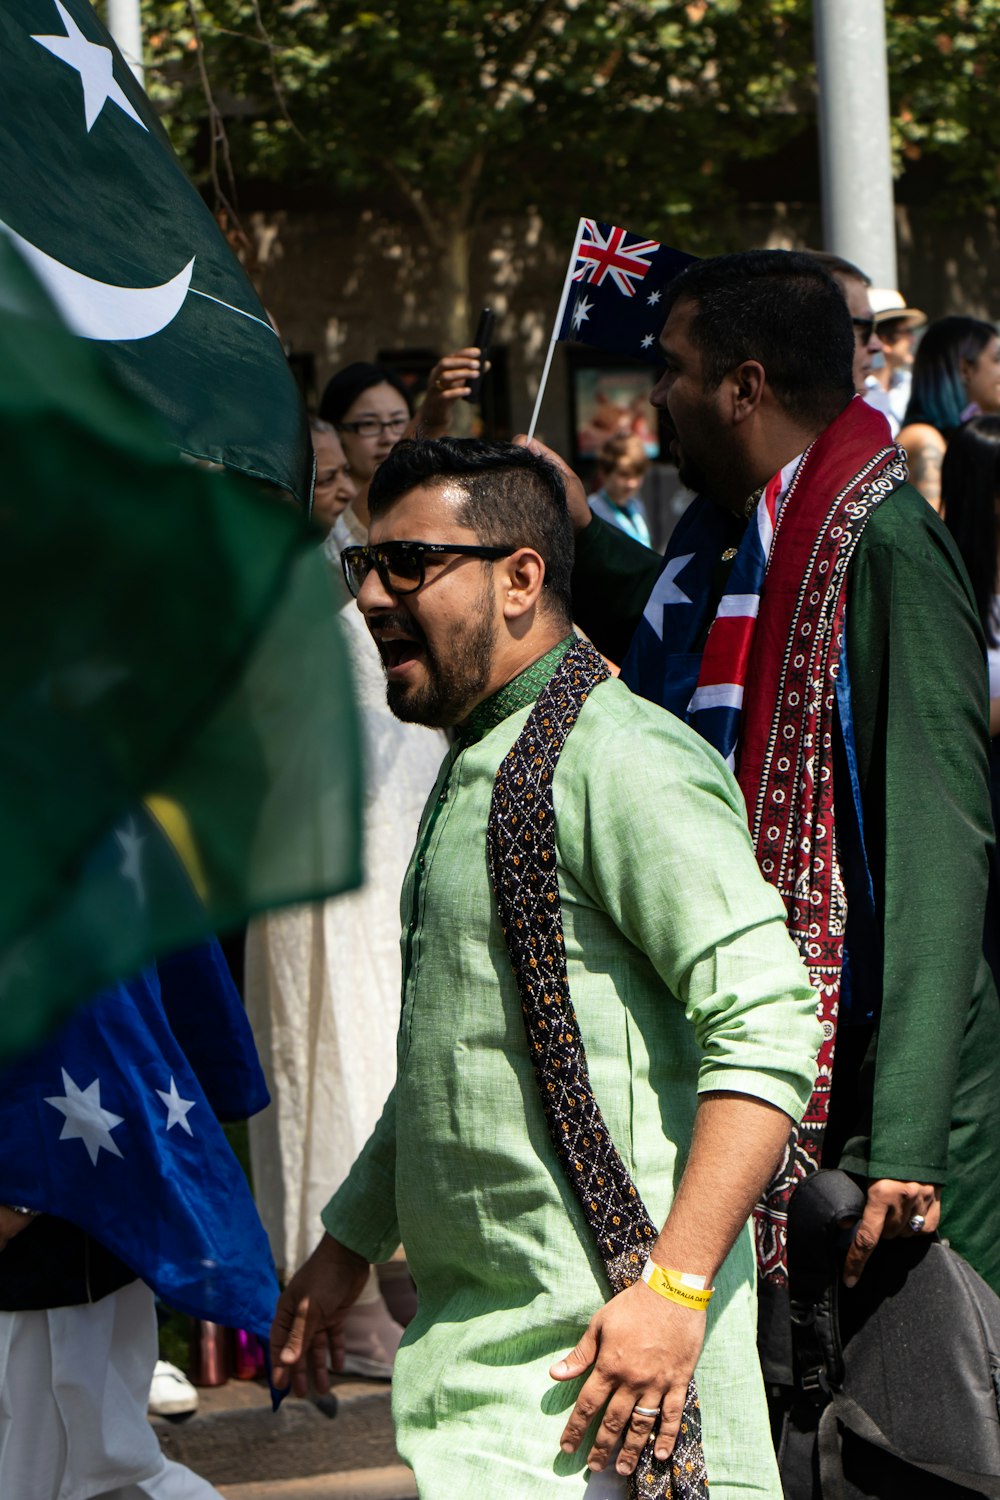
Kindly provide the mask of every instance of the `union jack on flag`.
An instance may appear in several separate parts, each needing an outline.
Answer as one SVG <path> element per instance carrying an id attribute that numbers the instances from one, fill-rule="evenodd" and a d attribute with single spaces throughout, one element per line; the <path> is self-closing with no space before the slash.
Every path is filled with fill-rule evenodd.
<path id="1" fill-rule="evenodd" d="M 662 307 L 664 287 L 695 258 L 628 229 L 587 218 L 581 218 L 566 275 L 555 338 L 591 344 L 608 352 L 655 364 L 661 363 L 658 340 L 664 319 Z"/>
<path id="2" fill-rule="evenodd" d="M 609 275 L 620 292 L 629 297 L 635 296 L 637 282 L 645 278 L 651 267 L 649 257 L 660 249 L 660 242 L 653 240 L 636 240 L 628 246 L 629 231 L 615 226 L 603 226 L 590 219 L 585 219 L 583 231 L 577 253 L 577 263 L 572 279 L 577 282 L 584 280 L 600 287 Z"/>

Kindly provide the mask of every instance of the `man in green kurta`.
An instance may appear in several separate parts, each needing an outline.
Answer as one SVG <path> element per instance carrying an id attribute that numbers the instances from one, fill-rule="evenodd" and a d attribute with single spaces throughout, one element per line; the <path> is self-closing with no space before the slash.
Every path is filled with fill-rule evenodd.
<path id="1" fill-rule="evenodd" d="M 328 1379 L 324 1333 L 334 1330 L 372 1263 L 405 1243 L 420 1302 L 394 1366 L 393 1404 L 400 1454 L 413 1466 L 422 1500 L 443 1500 L 485 1488 L 494 1500 L 550 1500 L 619 1495 L 658 1419 L 657 1454 L 670 1453 L 692 1372 L 699 1391 L 712 1500 L 780 1496 L 755 1348 L 754 1253 L 747 1217 L 811 1088 L 818 1037 L 814 995 L 785 929 L 783 903 L 757 871 L 738 788 L 721 759 L 684 725 L 609 678 L 592 687 L 551 779 L 567 975 L 594 1091 L 614 1143 L 658 1230 L 650 1260 L 714 1292 L 706 1311 L 678 1304 L 640 1279 L 609 1300 L 605 1265 L 549 1134 L 528 1047 L 520 998 L 487 870 L 487 832 L 496 773 L 573 646 L 568 604 L 573 542 L 561 483 L 548 463 L 521 447 L 444 442 L 399 446 L 379 470 L 371 489 L 371 543 L 344 558 L 387 672 L 389 704 L 400 717 L 457 729 L 427 806 L 402 895 L 404 975 L 396 1086 L 376 1131 L 322 1217 L 327 1234 L 281 1298 L 272 1339 L 278 1381 L 303 1389 L 308 1351 L 320 1387 Z"/>

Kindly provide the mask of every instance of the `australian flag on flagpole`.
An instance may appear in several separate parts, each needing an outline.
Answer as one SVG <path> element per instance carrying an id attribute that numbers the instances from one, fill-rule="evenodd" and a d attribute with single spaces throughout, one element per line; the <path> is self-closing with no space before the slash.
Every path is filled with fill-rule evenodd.
<path id="1" fill-rule="evenodd" d="M 591 344 L 606 351 L 655 364 L 662 363 L 658 339 L 664 320 L 661 306 L 665 287 L 696 257 L 620 227 L 583 217 L 579 222 L 576 239 L 564 286 L 557 340 Z"/>
<path id="2" fill-rule="evenodd" d="M 121 1259 L 170 1306 L 199 1318 L 268 1336 L 279 1289 L 269 1245 L 244 1175 L 224 1135 L 209 1096 L 228 1113 L 253 1114 L 269 1100 L 246 1018 L 217 946 L 213 943 L 191 953 L 161 975 L 155 965 L 112 987 L 74 1014 L 51 1042 L 0 1074 L 0 1173 L 5 1199 L 72 1222 Z M 228 1078 L 220 1065 L 227 1053 L 232 1065 Z M 167 1015 L 187 1042 L 182 1049 Z"/>

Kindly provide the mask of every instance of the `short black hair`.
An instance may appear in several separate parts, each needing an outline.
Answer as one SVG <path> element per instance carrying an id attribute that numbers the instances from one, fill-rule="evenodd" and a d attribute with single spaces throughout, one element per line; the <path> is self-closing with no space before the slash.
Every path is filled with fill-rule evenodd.
<path id="1" fill-rule="evenodd" d="M 855 391 L 852 371 L 855 348 L 853 325 L 842 291 L 832 277 L 807 253 L 775 250 L 753 250 L 694 262 L 667 286 L 664 313 L 688 298 L 698 304 L 688 334 L 702 356 L 706 390 L 716 390 L 726 375 L 745 359 L 759 360 L 780 407 L 792 418 L 828 424 L 850 401 Z"/>
<path id="2" fill-rule="evenodd" d="M 866 287 L 872 287 L 871 277 L 857 265 L 843 257 L 828 251 L 817 251 L 809 249 L 804 252 L 832 276 L 858 280 Z"/>
<path id="3" fill-rule="evenodd" d="M 371 517 L 383 514 L 402 496 L 420 485 L 453 482 L 466 496 L 456 515 L 461 524 L 472 530 L 483 545 L 532 547 L 545 561 L 545 583 L 568 624 L 571 618 L 570 582 L 574 556 L 574 543 L 562 476 L 548 460 L 526 448 L 512 444 L 471 439 L 442 438 L 435 440 L 403 440 L 395 446 L 375 471 L 367 497 Z"/>
<path id="4" fill-rule="evenodd" d="M 355 400 L 367 390 L 379 384 L 387 383 L 398 392 L 412 417 L 414 405 L 411 395 L 398 374 L 386 367 L 375 363 L 358 361 L 344 367 L 333 375 L 324 389 L 320 402 L 318 414 L 321 419 L 335 426 L 340 423 Z"/>

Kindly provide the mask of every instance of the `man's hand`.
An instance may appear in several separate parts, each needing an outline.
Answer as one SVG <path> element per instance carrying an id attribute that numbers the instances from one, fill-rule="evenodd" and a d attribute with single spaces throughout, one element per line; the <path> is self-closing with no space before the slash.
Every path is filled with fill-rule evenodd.
<path id="1" fill-rule="evenodd" d="M 432 368 L 423 402 L 407 434 L 422 438 L 436 438 L 446 435 L 450 429 L 452 408 L 458 400 L 470 394 L 473 381 L 489 369 L 489 361 L 481 371 L 481 350 L 471 345 L 444 357 Z"/>
<path id="2" fill-rule="evenodd" d="M 680 1426 L 686 1395 L 704 1339 L 706 1314 L 671 1303 L 640 1281 L 614 1297 L 596 1313 L 577 1347 L 549 1370 L 553 1380 L 572 1380 L 593 1365 L 560 1439 L 563 1452 L 575 1452 L 595 1414 L 607 1403 L 604 1417 L 587 1460 L 590 1470 L 603 1470 L 620 1436 L 625 1438 L 616 1463 L 617 1473 L 631 1474 L 657 1418 L 634 1413 L 637 1405 L 662 1412 L 654 1450 L 657 1459 L 666 1459 L 673 1450 Z"/>
<path id="3" fill-rule="evenodd" d="M 5 1205 L 0 1205 L 0 1252 L 5 1248 L 9 1241 L 33 1223 L 37 1215 L 21 1214 L 17 1213 L 11 1208 Z"/>
<path id="4" fill-rule="evenodd" d="M 589 525 L 593 517 L 588 504 L 583 483 L 577 475 L 559 455 L 536 438 L 529 440 L 525 434 L 519 434 L 513 440 L 516 445 L 527 447 L 531 451 L 545 458 L 557 468 L 563 479 L 566 491 L 567 507 L 575 534 L 579 533 Z"/>
<path id="5" fill-rule="evenodd" d="M 882 1238 L 911 1237 L 916 1233 L 934 1233 L 939 1225 L 941 1187 L 936 1185 L 881 1179 L 869 1183 L 864 1210 L 845 1260 L 843 1279 L 847 1287 L 855 1286 L 877 1244 Z M 924 1223 L 917 1232 L 910 1228 L 910 1220 L 917 1215 L 924 1217 Z"/>
<path id="6" fill-rule="evenodd" d="M 368 1262 L 327 1234 L 292 1279 L 279 1299 L 271 1332 L 272 1381 L 277 1390 L 286 1387 L 291 1377 L 293 1392 L 300 1397 L 308 1393 L 307 1355 L 311 1366 L 314 1386 L 319 1394 L 326 1394 L 330 1387 L 329 1358 L 332 1354 L 334 1368 L 340 1368 L 343 1359 L 342 1324 L 347 1310 L 362 1291 L 369 1269 Z"/>

